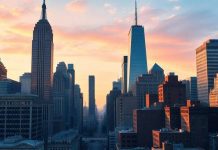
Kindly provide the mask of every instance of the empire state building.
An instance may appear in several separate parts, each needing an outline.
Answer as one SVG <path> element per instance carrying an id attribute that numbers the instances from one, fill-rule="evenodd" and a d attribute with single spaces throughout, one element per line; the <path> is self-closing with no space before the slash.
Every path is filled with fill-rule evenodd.
<path id="1" fill-rule="evenodd" d="M 51 92 L 53 77 L 53 34 L 51 26 L 48 21 L 47 18 L 46 11 L 46 7 L 45 0 L 43 1 L 41 19 L 37 22 L 34 28 L 33 34 L 32 47 L 32 58 L 31 75 L 32 79 L 31 80 L 31 90 L 32 94 L 35 94 L 39 96 L 40 100 L 47 101 L 51 100 Z"/>

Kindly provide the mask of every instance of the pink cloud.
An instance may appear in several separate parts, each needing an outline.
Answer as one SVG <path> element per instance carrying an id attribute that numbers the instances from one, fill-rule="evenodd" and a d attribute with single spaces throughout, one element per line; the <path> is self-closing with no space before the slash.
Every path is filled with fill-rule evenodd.
<path id="1" fill-rule="evenodd" d="M 87 11 L 88 7 L 85 0 L 74 0 L 72 1 L 66 5 L 66 9 L 69 11 L 79 13 L 85 13 Z"/>

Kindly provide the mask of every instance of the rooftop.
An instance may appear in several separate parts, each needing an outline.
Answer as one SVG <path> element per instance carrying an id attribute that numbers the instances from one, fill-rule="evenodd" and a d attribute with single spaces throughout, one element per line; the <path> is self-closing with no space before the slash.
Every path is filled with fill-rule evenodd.
<path id="1" fill-rule="evenodd" d="M 14 137 L 9 137 L 6 139 L 2 141 L 0 141 L 0 148 L 11 148 L 23 145 L 27 145 L 32 147 L 36 147 L 44 145 L 43 144 L 43 142 L 42 141 L 34 140 L 29 140 L 25 139 L 20 136 L 12 136 Z"/>

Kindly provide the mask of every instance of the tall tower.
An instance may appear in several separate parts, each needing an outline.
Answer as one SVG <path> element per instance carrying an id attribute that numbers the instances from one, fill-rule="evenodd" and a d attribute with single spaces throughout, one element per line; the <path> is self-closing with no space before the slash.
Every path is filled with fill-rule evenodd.
<path id="1" fill-rule="evenodd" d="M 45 0 L 43 1 L 41 19 L 37 22 L 34 28 L 33 34 L 32 47 L 32 59 L 31 76 L 32 80 L 31 81 L 31 93 L 39 96 L 40 100 L 46 101 L 50 101 L 51 99 L 51 90 L 53 78 L 53 34 L 52 29 L 47 19 L 46 12 L 46 7 Z"/>
<path id="2" fill-rule="evenodd" d="M 123 58 L 122 69 L 122 93 L 125 94 L 127 93 L 127 75 L 128 61 L 128 56 L 124 56 Z"/>
<path id="3" fill-rule="evenodd" d="M 89 76 L 89 116 L 95 116 L 95 76 Z"/>
<path id="4" fill-rule="evenodd" d="M 217 71 L 218 73 L 218 40 L 214 40 L 212 39 L 203 43 L 196 51 L 196 57 L 197 75 L 197 80 L 198 96 L 198 100 L 202 103 L 206 105 L 209 105 L 209 93 L 212 88 L 213 88 L 214 84 L 214 79 L 216 76 Z"/>
<path id="5" fill-rule="evenodd" d="M 145 42 L 144 27 L 140 25 L 138 25 L 137 6 L 137 3 L 135 0 L 135 25 L 132 26 L 129 33 L 129 39 L 130 47 L 128 65 L 128 91 L 132 91 L 132 93 L 135 89 L 135 85 L 137 77 L 143 74 L 147 74 L 147 62 L 146 49 Z"/>

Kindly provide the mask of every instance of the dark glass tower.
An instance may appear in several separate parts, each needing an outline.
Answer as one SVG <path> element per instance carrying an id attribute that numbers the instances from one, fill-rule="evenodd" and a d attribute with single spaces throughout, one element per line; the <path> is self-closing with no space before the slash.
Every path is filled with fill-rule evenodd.
<path id="1" fill-rule="evenodd" d="M 89 76 L 89 116 L 95 116 L 95 76 Z"/>
<path id="2" fill-rule="evenodd" d="M 128 84 L 128 91 L 134 91 L 137 77 L 143 74 L 147 74 L 147 62 L 146 49 L 145 42 L 144 27 L 140 25 L 138 25 L 137 12 L 137 4 L 135 0 L 135 25 L 132 26 L 129 33 L 130 46 L 130 50 L 128 64 L 128 79 L 129 77 Z"/>
<path id="3" fill-rule="evenodd" d="M 32 94 L 35 94 L 39 96 L 40 100 L 48 101 L 51 100 L 51 90 L 53 78 L 53 36 L 52 29 L 47 19 L 46 13 L 46 9 L 45 0 L 44 1 L 42 7 L 42 14 L 41 18 L 36 24 L 34 28 L 33 34 L 32 47 L 32 61 L 31 74 L 32 72 L 31 90 Z"/>

